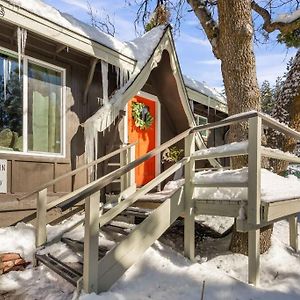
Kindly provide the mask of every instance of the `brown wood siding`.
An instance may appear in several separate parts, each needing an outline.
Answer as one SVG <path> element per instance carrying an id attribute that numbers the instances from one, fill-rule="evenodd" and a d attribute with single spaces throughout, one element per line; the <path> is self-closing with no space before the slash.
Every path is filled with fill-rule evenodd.
<path id="1" fill-rule="evenodd" d="M 98 98 L 102 98 L 101 67 L 100 63 L 97 64 L 95 74 L 88 95 L 87 103 L 84 106 L 83 97 L 91 62 L 91 58 L 71 49 L 65 49 L 58 53 L 55 52 L 63 45 L 56 44 L 51 41 L 30 32 L 29 31 L 26 48 L 26 55 L 40 60 L 66 69 L 66 157 L 62 158 L 28 155 L 22 155 L 15 153 L 4 154 L 0 152 L 0 159 L 8 159 L 8 195 L 0 195 L 0 201 L 3 199 L 13 199 L 19 194 L 24 193 L 31 190 L 39 185 L 80 166 L 85 163 L 85 156 L 84 131 L 81 125 L 85 120 L 96 112 L 99 108 Z M 0 46 L 8 49 L 17 52 L 17 39 L 15 34 L 16 28 L 9 24 L 4 23 L 0 20 Z M 77 175 L 72 179 L 70 178 L 56 184 L 54 188 L 50 188 L 48 192 L 68 192 L 85 184 L 87 180 L 87 172 L 83 171 Z M 109 91 L 113 92 L 116 88 L 115 80 L 116 72 L 110 65 L 109 70 L 109 76 L 110 80 Z"/>

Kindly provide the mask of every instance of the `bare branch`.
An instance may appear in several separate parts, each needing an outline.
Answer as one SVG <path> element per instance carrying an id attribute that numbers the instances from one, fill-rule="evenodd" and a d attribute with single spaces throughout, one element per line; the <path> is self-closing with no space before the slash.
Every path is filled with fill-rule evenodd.
<path id="1" fill-rule="evenodd" d="M 88 2 L 87 0 L 88 12 L 89 17 L 90 15 L 91 25 L 99 30 L 106 33 L 112 36 L 115 36 L 116 30 L 115 31 L 115 26 L 113 22 L 108 14 L 105 15 L 104 20 L 97 16 L 97 10 L 94 10 L 89 0 Z"/>
<path id="2" fill-rule="evenodd" d="M 219 28 L 216 22 L 213 18 L 207 6 L 213 4 L 202 0 L 187 0 L 187 1 L 192 8 L 195 14 L 199 20 L 212 46 L 212 50 L 216 58 L 220 59 L 220 55 L 218 47 L 219 32 Z"/>
<path id="3" fill-rule="evenodd" d="M 266 32 L 270 33 L 276 30 L 278 30 L 282 33 L 292 32 L 293 31 L 299 28 L 300 24 L 300 17 L 297 18 L 289 22 L 272 22 L 271 17 L 271 15 L 268 10 L 264 8 L 259 5 L 254 1 L 252 1 L 251 5 L 253 10 L 257 13 L 262 17 L 264 21 L 263 28 Z"/>

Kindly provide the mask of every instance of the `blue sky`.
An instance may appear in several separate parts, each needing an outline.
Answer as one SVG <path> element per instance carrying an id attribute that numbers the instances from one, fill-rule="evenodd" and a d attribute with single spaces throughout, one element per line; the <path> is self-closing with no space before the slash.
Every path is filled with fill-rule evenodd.
<path id="1" fill-rule="evenodd" d="M 210 45 L 200 28 L 199 23 L 192 13 L 187 13 L 184 17 L 182 23 L 180 36 L 175 37 L 177 52 L 179 57 L 181 68 L 184 74 L 197 80 L 204 81 L 209 85 L 218 89 L 222 90 L 223 83 L 220 68 L 220 62 L 213 57 Z M 283 75 L 288 61 L 291 56 L 295 55 L 296 49 L 291 49 L 287 50 L 284 46 L 272 42 L 265 45 L 255 46 L 258 79 L 260 84 L 265 80 L 269 80 L 273 84 L 277 77 Z M 116 37 L 121 40 L 126 41 L 136 38 L 133 22 L 136 11 L 136 7 L 126 5 L 124 0 L 91 0 L 92 6 L 101 13 L 105 13 L 110 15 L 114 21 L 116 29 Z M 90 18 L 87 12 L 87 4 L 86 0 L 45 0 L 43 1 L 55 7 L 61 11 L 66 12 L 85 22 L 90 23 Z"/>

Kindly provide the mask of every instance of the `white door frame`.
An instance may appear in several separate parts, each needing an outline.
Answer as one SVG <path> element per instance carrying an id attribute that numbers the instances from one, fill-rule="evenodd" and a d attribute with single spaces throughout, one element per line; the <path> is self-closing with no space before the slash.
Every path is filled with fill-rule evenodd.
<path id="1" fill-rule="evenodd" d="M 154 101 L 156 104 L 156 114 L 154 118 L 155 120 L 155 126 L 156 130 L 155 137 L 156 135 L 155 147 L 158 147 L 161 143 L 161 105 L 157 96 L 154 95 L 143 91 L 139 91 L 136 96 L 140 96 L 146 98 L 147 100 Z M 125 118 L 126 122 L 124 122 L 124 142 L 128 144 L 128 105 L 126 105 L 125 112 L 126 110 L 126 114 Z M 158 154 L 154 157 L 156 157 L 155 164 L 155 176 L 159 175 L 161 171 L 161 156 L 162 155 Z"/>

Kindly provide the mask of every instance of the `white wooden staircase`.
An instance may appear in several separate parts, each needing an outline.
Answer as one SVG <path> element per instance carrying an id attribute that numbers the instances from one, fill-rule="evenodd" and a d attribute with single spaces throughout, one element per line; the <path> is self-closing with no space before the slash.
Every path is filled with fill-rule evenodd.
<path id="1" fill-rule="evenodd" d="M 238 231 L 248 232 L 249 240 L 249 282 L 257 285 L 259 276 L 259 234 L 260 228 L 272 222 L 288 217 L 290 221 L 291 245 L 297 250 L 297 226 L 295 219 L 295 214 L 300 211 L 300 199 L 294 199 L 285 203 L 276 218 L 271 218 L 268 214 L 272 209 L 260 200 L 260 164 L 262 156 L 299 162 L 299 158 L 288 155 L 280 155 L 276 152 L 261 148 L 261 142 L 262 124 L 273 128 L 300 140 L 300 134 L 270 118 L 255 111 L 231 117 L 222 121 L 189 129 L 144 155 L 136 160 L 127 160 L 133 155 L 129 153 L 132 146 L 126 146 L 82 168 L 91 168 L 101 162 L 125 151 L 124 162 L 119 168 L 52 202 L 47 203 L 47 188 L 55 182 L 69 175 L 67 174 L 35 190 L 37 194 L 36 231 L 36 242 L 38 249 L 36 257 L 37 261 L 44 264 L 81 289 L 87 292 L 100 292 L 107 291 L 124 273 L 130 267 L 140 259 L 145 251 L 164 233 L 179 216 L 184 216 L 184 254 L 193 261 L 195 254 L 195 214 L 230 216 L 237 218 Z M 194 183 L 196 161 L 206 159 L 213 160 L 223 157 L 230 157 L 239 155 L 249 155 L 249 177 L 247 183 L 242 183 L 248 190 L 248 201 L 236 201 L 233 205 L 230 201 L 220 202 L 194 198 L 194 188 L 211 187 L 240 187 L 240 183 L 224 182 L 211 185 L 198 183 Z M 74 269 L 50 254 L 39 255 L 39 250 L 47 245 L 46 212 L 54 208 L 64 210 L 75 206 L 84 203 L 85 214 L 84 218 L 64 231 L 70 230 L 83 223 L 85 228 L 84 241 L 77 241 L 64 238 L 62 231 L 51 243 L 62 240 L 69 248 L 78 253 L 83 253 L 82 265 Z M 195 142 L 198 131 L 218 128 L 230 125 L 237 122 L 249 122 L 249 145 L 247 149 L 195 152 Z M 134 170 L 137 166 L 178 142 L 185 139 L 185 157 L 138 190 L 133 185 Z M 184 167 L 184 185 L 174 190 L 156 209 L 144 211 L 133 207 L 150 191 L 178 170 Z M 100 210 L 100 189 L 121 177 L 122 191 L 117 204 L 108 210 Z M 110 249 L 98 244 L 99 230 L 110 232 L 116 232 L 122 235 L 123 239 Z M 121 214 L 145 216 L 144 220 L 140 224 L 133 226 L 122 226 L 114 223 Z M 239 219 L 239 214 L 241 207 L 246 211 L 245 219 Z"/>

